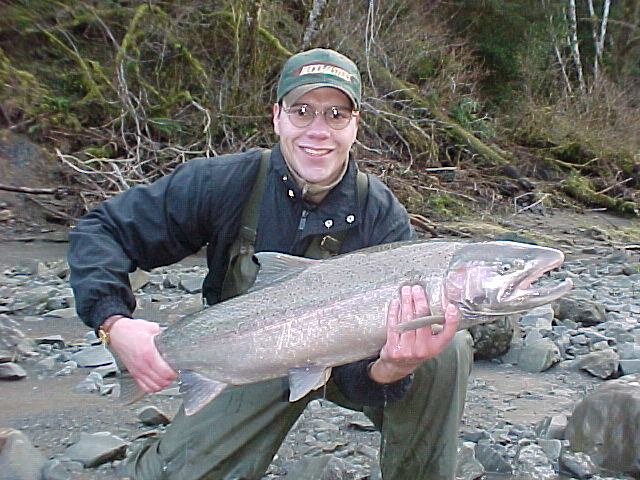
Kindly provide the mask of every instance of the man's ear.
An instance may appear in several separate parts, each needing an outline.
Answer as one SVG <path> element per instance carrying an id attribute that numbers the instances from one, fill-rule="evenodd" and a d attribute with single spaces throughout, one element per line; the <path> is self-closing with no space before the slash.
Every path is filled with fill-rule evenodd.
<path id="1" fill-rule="evenodd" d="M 278 103 L 274 103 L 272 107 L 272 120 L 274 128 L 275 135 L 279 135 L 279 129 L 280 115 L 281 107 Z"/>
<path id="2" fill-rule="evenodd" d="M 355 126 L 353 138 L 353 143 L 355 143 L 355 141 L 357 138 L 357 136 L 359 128 L 360 116 L 360 112 L 358 112 L 358 113 L 355 117 Z"/>

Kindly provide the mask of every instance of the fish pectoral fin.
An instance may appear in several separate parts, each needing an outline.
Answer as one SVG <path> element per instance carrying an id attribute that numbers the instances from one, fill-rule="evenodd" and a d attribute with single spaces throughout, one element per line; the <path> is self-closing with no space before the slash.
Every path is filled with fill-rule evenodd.
<path id="1" fill-rule="evenodd" d="M 290 392 L 289 401 L 293 402 L 302 398 L 312 391 L 324 386 L 328 380 L 331 374 L 332 368 L 320 365 L 308 365 L 306 366 L 293 368 L 289 369 L 289 386 Z"/>
<path id="2" fill-rule="evenodd" d="M 445 320 L 444 316 L 434 315 L 436 316 L 427 316 L 415 318 L 415 319 L 400 323 L 394 326 L 393 329 L 398 333 L 403 333 L 430 325 L 443 324 Z"/>
<path id="3" fill-rule="evenodd" d="M 182 394 L 185 413 L 188 416 L 196 413 L 217 396 L 226 388 L 227 384 L 219 381 L 213 380 L 192 370 L 179 370 L 179 377 L 180 393 Z"/>
<path id="4" fill-rule="evenodd" d="M 250 291 L 262 288 L 273 283 L 280 281 L 305 269 L 310 265 L 319 261 L 307 258 L 294 256 L 275 252 L 257 252 L 255 256 L 260 266 L 256 280 Z"/>

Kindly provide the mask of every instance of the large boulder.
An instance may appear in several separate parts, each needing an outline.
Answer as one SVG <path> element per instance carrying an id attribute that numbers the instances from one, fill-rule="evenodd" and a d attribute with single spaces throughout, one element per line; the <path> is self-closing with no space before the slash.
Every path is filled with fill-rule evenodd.
<path id="1" fill-rule="evenodd" d="M 595 326 L 605 321 L 606 317 L 606 312 L 604 307 L 601 303 L 597 303 L 593 301 L 581 298 L 578 298 L 568 295 L 559 299 L 557 306 L 557 318 L 571 320 L 580 323 L 584 326 Z"/>
<path id="2" fill-rule="evenodd" d="M 501 317 L 494 322 L 478 325 L 470 328 L 469 331 L 473 338 L 474 342 L 474 359 L 489 359 L 496 358 L 506 353 L 509 349 L 511 345 L 514 333 L 514 320 L 510 317 Z"/>
<path id="3" fill-rule="evenodd" d="M 630 375 L 614 380 L 608 381 L 576 405 L 567 426 L 566 435 L 572 450 L 588 453 L 598 466 L 617 472 L 625 473 L 640 478 L 640 375 Z"/>
<path id="4" fill-rule="evenodd" d="M 15 134 L 7 130 L 0 130 L 0 182 L 11 186 L 35 188 L 42 187 L 47 188 L 56 187 L 61 183 L 56 174 L 60 170 L 55 159 L 42 148 L 32 142 L 26 136 Z M 29 195 L 0 190 L 0 224 L 21 227 L 25 225 L 32 227 L 36 224 L 42 225 L 46 223 L 50 215 L 46 211 L 28 199 Z"/>
<path id="5" fill-rule="evenodd" d="M 41 480 L 41 471 L 46 461 L 45 456 L 35 448 L 28 438 L 20 431 L 9 428 L 2 428 L 0 431 L 0 480 Z"/>

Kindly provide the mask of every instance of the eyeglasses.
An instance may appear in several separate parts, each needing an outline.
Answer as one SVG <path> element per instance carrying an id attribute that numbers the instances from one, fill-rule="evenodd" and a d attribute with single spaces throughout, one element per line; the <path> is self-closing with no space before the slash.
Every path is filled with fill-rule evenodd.
<path id="1" fill-rule="evenodd" d="M 318 114 L 322 114 L 327 125 L 334 130 L 340 130 L 345 128 L 349 123 L 352 117 L 358 113 L 349 108 L 336 106 L 329 107 L 322 111 L 314 110 L 308 105 L 302 104 L 283 109 L 287 114 L 292 124 L 297 127 L 301 128 L 310 125 Z"/>

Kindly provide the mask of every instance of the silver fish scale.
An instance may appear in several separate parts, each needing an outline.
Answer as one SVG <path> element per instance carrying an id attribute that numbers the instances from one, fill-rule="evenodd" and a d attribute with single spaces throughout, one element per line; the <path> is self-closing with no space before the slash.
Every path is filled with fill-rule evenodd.
<path id="1" fill-rule="evenodd" d="M 289 368 L 312 365 L 335 366 L 378 354 L 386 338 L 386 309 L 391 298 L 398 297 L 400 285 L 418 283 L 425 285 L 433 314 L 441 314 L 442 282 L 453 253 L 466 244 L 451 242 L 416 242 L 395 246 L 383 246 L 315 263 L 299 273 L 259 290 L 231 299 L 177 322 L 159 336 L 157 342 L 163 357 L 176 369 L 193 369 L 210 378 L 230 384 L 248 383 L 287 375 Z"/>

